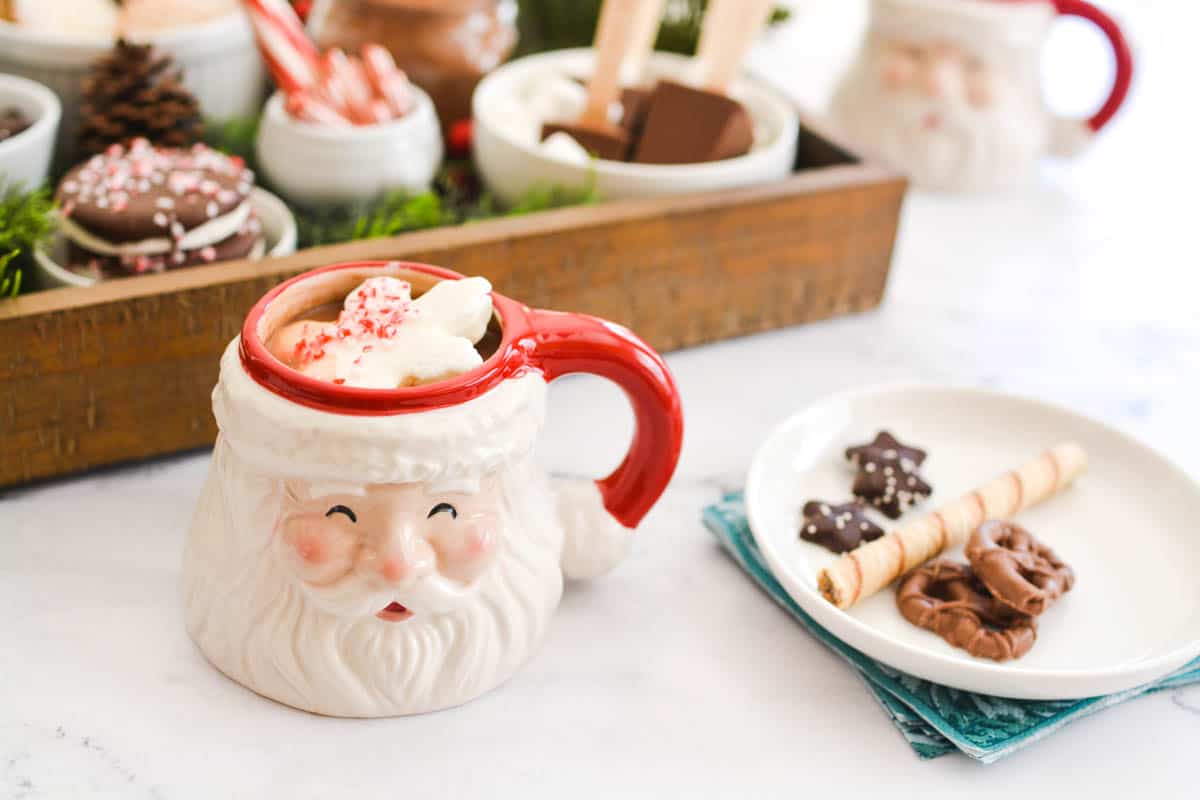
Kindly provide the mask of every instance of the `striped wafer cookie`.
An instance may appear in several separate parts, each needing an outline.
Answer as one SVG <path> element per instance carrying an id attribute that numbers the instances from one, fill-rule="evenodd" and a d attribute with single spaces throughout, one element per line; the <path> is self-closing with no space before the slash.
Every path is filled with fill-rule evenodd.
<path id="1" fill-rule="evenodd" d="M 817 585 L 823 596 L 840 608 L 848 608 L 879 591 L 897 578 L 947 550 L 960 545 L 985 521 L 1006 519 L 1057 494 L 1070 485 L 1087 467 L 1086 452 L 1076 443 L 1064 443 L 1047 451 L 1031 461 L 966 494 L 936 511 L 898 528 L 879 539 L 859 547 L 820 572 Z"/>

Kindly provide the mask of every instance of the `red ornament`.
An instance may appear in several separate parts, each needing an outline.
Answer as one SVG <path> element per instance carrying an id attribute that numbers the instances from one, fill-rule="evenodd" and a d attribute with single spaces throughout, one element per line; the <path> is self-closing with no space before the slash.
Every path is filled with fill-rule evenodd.
<path id="1" fill-rule="evenodd" d="M 447 147 L 449 155 L 453 157 L 466 157 L 470 152 L 473 136 L 473 124 L 471 119 L 461 119 L 451 124 L 447 137 Z"/>

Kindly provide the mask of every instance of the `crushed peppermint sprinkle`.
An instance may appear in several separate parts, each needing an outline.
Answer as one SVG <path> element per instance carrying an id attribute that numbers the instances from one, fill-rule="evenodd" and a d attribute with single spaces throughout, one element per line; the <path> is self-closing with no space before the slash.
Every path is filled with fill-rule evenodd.
<path id="1" fill-rule="evenodd" d="M 206 262 L 216 261 L 217 253 L 214 247 L 210 246 L 206 246 L 200 250 L 200 257 Z"/>
<path id="2" fill-rule="evenodd" d="M 161 227 L 167 227 L 170 222 L 166 214 L 161 211 L 157 211 L 153 216 L 153 221 L 156 226 Z"/>
<path id="3" fill-rule="evenodd" d="M 210 201 L 206 207 L 206 216 L 211 219 L 217 217 L 219 213 L 219 205 L 214 201 Z"/>
<path id="4" fill-rule="evenodd" d="M 220 197 L 222 204 L 229 205 L 236 201 L 236 195 L 229 189 L 222 188 L 221 182 L 247 188 L 254 179 L 240 158 L 231 157 L 200 144 L 185 149 L 157 148 L 140 137 L 126 146 L 115 144 L 82 164 L 60 187 L 60 195 L 72 195 L 77 202 L 109 210 L 114 214 L 123 212 L 140 196 L 166 190 L 178 197 L 198 193 L 210 197 Z M 155 199 L 155 208 L 170 210 L 175 206 L 172 197 L 159 197 Z"/>
<path id="5" fill-rule="evenodd" d="M 325 345 L 337 338 L 368 337 L 379 339 L 394 338 L 397 329 L 412 314 L 411 285 L 407 282 L 389 278 L 371 278 L 366 280 L 347 297 L 336 321 L 330 325 L 322 326 L 315 334 L 303 336 L 295 345 L 293 356 L 298 364 L 305 364 L 325 357 Z M 361 352 L 369 352 L 370 345 L 364 345 Z"/>

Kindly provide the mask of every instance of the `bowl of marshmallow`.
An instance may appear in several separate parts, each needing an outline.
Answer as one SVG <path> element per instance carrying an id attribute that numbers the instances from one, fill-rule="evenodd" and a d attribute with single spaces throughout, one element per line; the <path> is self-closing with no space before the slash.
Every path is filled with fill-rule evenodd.
<path id="1" fill-rule="evenodd" d="M 489 189 L 510 203 L 535 186 L 593 187 L 605 199 L 624 199 L 739 187 L 781 179 L 793 170 L 800 122 L 794 108 L 773 89 L 747 76 L 730 80 L 725 99 L 704 97 L 695 60 L 665 52 L 651 52 L 638 72 L 625 71 L 617 101 L 605 108 L 609 124 L 597 139 L 591 131 L 572 123 L 586 115 L 595 56 L 591 48 L 543 53 L 516 60 L 492 72 L 478 85 L 473 99 L 475 160 Z M 698 112 L 689 107 L 694 100 L 703 108 Z M 705 124 L 694 124 L 701 115 Z"/>

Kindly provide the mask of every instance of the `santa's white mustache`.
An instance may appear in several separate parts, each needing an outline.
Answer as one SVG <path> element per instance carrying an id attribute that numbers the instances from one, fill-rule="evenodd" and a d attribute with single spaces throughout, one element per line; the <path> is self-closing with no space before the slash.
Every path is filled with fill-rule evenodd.
<path id="1" fill-rule="evenodd" d="M 435 617 L 451 613 L 462 607 L 476 595 L 478 584 L 465 585 L 436 574 L 428 575 L 399 586 L 386 586 L 371 577 L 355 574 L 344 577 L 332 584 L 319 586 L 301 582 L 302 589 L 312 602 L 326 612 L 343 617 L 360 617 L 373 615 L 383 610 L 392 603 L 398 603 L 416 616 Z"/>

